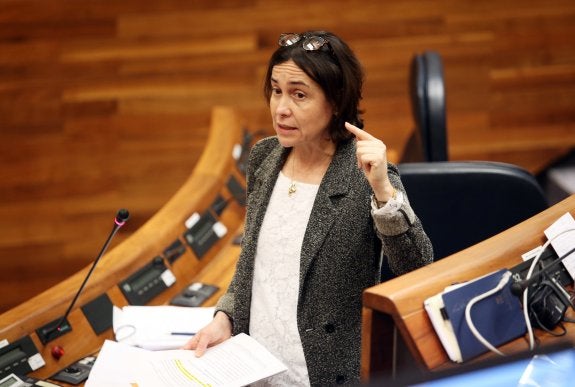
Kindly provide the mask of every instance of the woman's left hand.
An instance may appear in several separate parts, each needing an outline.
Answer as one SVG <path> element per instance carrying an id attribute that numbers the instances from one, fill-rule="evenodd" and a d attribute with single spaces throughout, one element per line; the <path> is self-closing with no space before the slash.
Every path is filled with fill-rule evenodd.
<path id="1" fill-rule="evenodd" d="M 365 175 L 373 190 L 377 200 L 387 202 L 393 195 L 394 189 L 389 180 L 387 168 L 387 150 L 386 146 L 382 141 L 363 130 L 347 122 L 345 124 L 346 129 L 352 133 L 357 138 L 357 153 L 358 167 L 364 171 Z"/>

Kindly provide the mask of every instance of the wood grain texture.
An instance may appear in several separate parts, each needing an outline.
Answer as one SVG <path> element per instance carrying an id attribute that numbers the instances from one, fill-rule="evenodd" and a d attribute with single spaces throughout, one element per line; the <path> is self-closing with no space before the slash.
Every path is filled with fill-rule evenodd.
<path id="1" fill-rule="evenodd" d="M 170 271 L 173 282 L 165 283 L 165 289 L 146 298 L 147 305 L 166 305 L 192 283 L 199 282 L 217 286 L 221 295 L 229 285 L 239 253 L 239 246 L 233 242 L 236 237 L 241 232 L 245 211 L 227 187 L 227 181 L 233 175 L 243 188 L 245 182 L 233 157 L 233 150 L 240 141 L 243 132 L 235 112 L 230 108 L 217 107 L 213 109 L 209 134 L 205 149 L 189 177 L 164 205 L 146 222 L 127 238 L 103 256 L 67 318 L 73 330 L 43 346 L 36 330 L 63 316 L 89 270 L 88 266 L 43 292 L 0 315 L 0 337 L 12 342 L 27 335 L 34 342 L 46 364 L 34 373 L 35 377 L 46 378 L 79 359 L 98 351 L 104 340 L 113 338 L 112 328 L 96 335 L 81 307 L 101 296 L 107 296 L 113 305 L 123 307 L 131 301 L 119 286 L 134 274 L 142 276 L 140 269 L 158 259 L 164 264 L 162 279 Z M 184 222 L 193 214 L 203 214 L 209 211 L 227 231 L 200 257 L 187 244 L 184 234 L 187 230 Z M 169 263 L 163 252 L 176 241 L 180 241 L 183 248 L 182 254 Z M 51 350 L 56 344 L 66 349 L 64 356 L 58 360 L 51 357 Z M 228 202 L 219 212 L 213 209 L 214 201 L 218 196 Z M 203 306 L 214 305 L 217 300 L 215 295 L 206 300 Z M 195 231 L 196 239 L 206 238 L 206 232 Z M 148 288 L 149 280 L 146 285 L 132 291 L 132 295 Z"/>
<path id="2" fill-rule="evenodd" d="M 443 57 L 446 75 L 449 152 L 452 159 L 480 159 L 513 162 L 536 173 L 575 146 L 575 16 L 575 3 L 571 0 L 489 1 L 453 0 L 363 1 L 331 0 L 308 1 L 204 0 L 110 1 L 99 0 L 0 0 L 0 249 L 0 311 L 11 308 L 79 270 L 93 260 L 105 238 L 109 224 L 118 208 L 127 207 L 133 215 L 115 244 L 141 227 L 176 191 L 188 177 L 205 146 L 211 108 L 216 105 L 236 106 L 249 130 L 269 133 L 270 120 L 261 89 L 266 62 L 281 32 L 323 29 L 335 31 L 353 47 L 366 69 L 364 104 L 366 128 L 384 139 L 389 148 L 401 153 L 413 126 L 407 87 L 409 59 L 417 52 L 436 49 Z"/>

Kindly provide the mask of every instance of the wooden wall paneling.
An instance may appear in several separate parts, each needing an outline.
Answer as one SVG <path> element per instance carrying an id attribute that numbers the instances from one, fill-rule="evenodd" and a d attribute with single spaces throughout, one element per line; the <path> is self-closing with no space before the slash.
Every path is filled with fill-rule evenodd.
<path id="1" fill-rule="evenodd" d="M 348 41 L 367 71 L 363 104 L 366 128 L 381 138 L 399 154 L 414 127 L 407 88 L 408 65 L 413 54 L 431 48 L 443 56 L 446 78 L 449 151 L 453 160 L 480 159 L 512 162 L 537 173 L 574 147 L 575 90 L 575 5 L 571 0 L 497 1 L 410 0 L 401 2 L 325 0 L 265 1 L 242 0 L 208 1 L 162 0 L 151 2 L 124 0 L 120 2 L 55 0 L 48 3 L 36 0 L 0 0 L 0 162 L 0 266 L 2 270 L 0 310 L 7 310 L 88 265 L 97 252 L 111 216 L 121 207 L 129 207 L 134 215 L 119 238 L 128 237 L 153 216 L 185 180 L 205 147 L 212 106 L 224 104 L 239 108 L 244 128 L 271 134 L 269 113 L 260 91 L 267 59 L 276 46 L 278 33 L 318 28 L 332 30 Z"/>

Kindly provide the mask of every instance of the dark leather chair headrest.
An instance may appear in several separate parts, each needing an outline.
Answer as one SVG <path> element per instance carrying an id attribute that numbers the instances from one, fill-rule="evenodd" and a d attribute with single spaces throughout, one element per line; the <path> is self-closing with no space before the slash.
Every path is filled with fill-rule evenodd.
<path id="1" fill-rule="evenodd" d="M 408 199 L 422 223 L 432 242 L 436 259 L 445 257 L 486 239 L 511 227 L 546 209 L 548 204 L 544 193 L 534 176 L 524 169 L 511 164 L 487 161 L 471 161 L 453 162 L 408 163 L 398 165 L 402 181 L 407 191 Z"/>

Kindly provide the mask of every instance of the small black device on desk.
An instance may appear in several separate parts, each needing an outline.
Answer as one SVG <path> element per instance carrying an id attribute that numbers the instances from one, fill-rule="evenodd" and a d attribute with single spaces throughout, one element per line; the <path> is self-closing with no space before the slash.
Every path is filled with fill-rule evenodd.
<path id="1" fill-rule="evenodd" d="M 95 356 L 88 356 L 61 370 L 51 377 L 50 379 L 70 384 L 76 385 L 81 383 L 85 381 L 88 377 L 93 365 L 94 365 L 96 358 Z"/>
<path id="2" fill-rule="evenodd" d="M 194 282 L 186 288 L 179 294 L 171 300 L 171 305 L 184 306 L 195 307 L 199 306 L 204 303 L 207 299 L 219 289 L 217 286 L 204 284 L 198 282 Z"/>
<path id="3" fill-rule="evenodd" d="M 7 343 L 0 347 L 0 380 L 10 374 L 21 375 L 25 375 L 44 366 L 45 362 L 31 338 L 30 336 L 25 336 L 11 343 Z"/>

